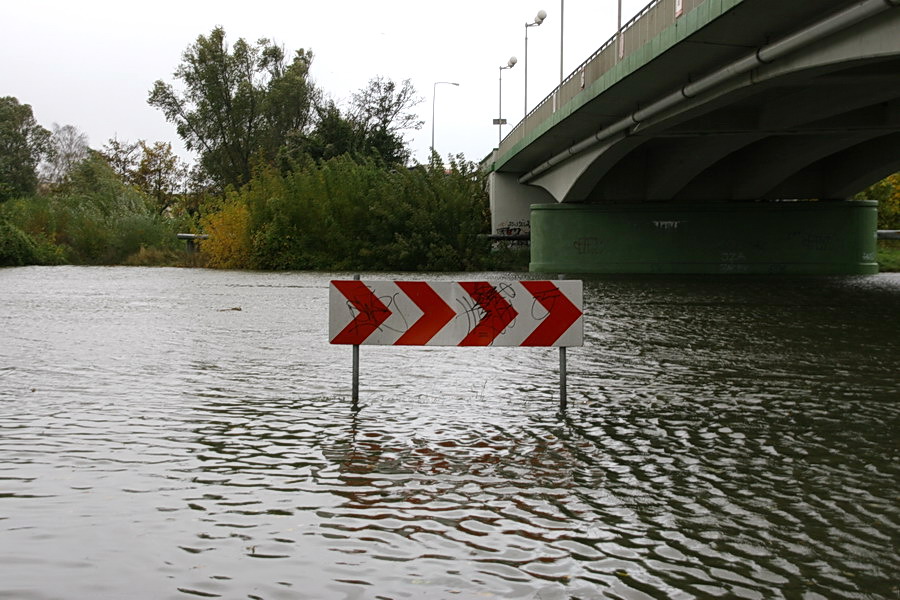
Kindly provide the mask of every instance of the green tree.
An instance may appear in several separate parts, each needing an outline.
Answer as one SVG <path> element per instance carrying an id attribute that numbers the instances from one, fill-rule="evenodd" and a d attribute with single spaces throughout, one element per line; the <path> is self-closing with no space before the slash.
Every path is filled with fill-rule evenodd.
<path id="1" fill-rule="evenodd" d="M 124 181 L 129 181 L 137 167 L 139 157 L 140 141 L 132 143 L 125 141 L 120 141 L 116 138 L 111 138 L 104 146 L 100 153 L 117 175 Z"/>
<path id="2" fill-rule="evenodd" d="M 879 229 L 900 229 L 900 173 L 894 173 L 864 190 L 855 196 L 857 199 L 878 200 L 878 220 L 877 225 Z"/>
<path id="3" fill-rule="evenodd" d="M 122 181 L 135 187 L 146 195 L 160 215 L 168 211 L 186 195 L 192 182 L 189 166 L 173 152 L 170 143 L 160 141 L 149 144 L 143 140 L 134 143 L 122 142 L 117 139 L 110 139 L 100 154 Z"/>
<path id="4" fill-rule="evenodd" d="M 310 51 L 298 50 L 289 64 L 286 60 L 284 50 L 267 39 L 261 39 L 254 45 L 240 38 L 229 50 L 224 29 L 218 26 L 207 36 L 201 35 L 185 52 L 174 76 L 185 89 L 180 93 L 162 80 L 157 80 L 149 95 L 149 104 L 163 111 L 167 119 L 174 124 L 187 149 L 199 153 L 201 165 L 219 186 L 238 186 L 249 181 L 254 160 L 273 162 L 287 139 L 294 135 L 307 133 L 312 123 L 312 108 L 318 92 L 308 75 L 313 56 Z"/>
<path id="5" fill-rule="evenodd" d="M 49 150 L 40 168 L 42 181 L 54 185 L 58 185 L 64 183 L 76 166 L 88 156 L 89 150 L 87 135 L 71 125 L 60 126 L 53 123 Z"/>
<path id="6" fill-rule="evenodd" d="M 342 113 L 340 109 L 331 99 L 316 108 L 317 119 L 314 131 L 308 136 L 290 140 L 284 149 L 284 154 L 295 161 L 303 154 L 307 154 L 318 162 L 347 154 L 355 157 L 365 155 L 365 137 L 358 124 L 348 116 Z"/>
<path id="7" fill-rule="evenodd" d="M 20 104 L 15 97 L 1 97 L 0 102 L 0 202 L 13 197 L 33 194 L 36 190 L 38 181 L 37 168 L 42 158 L 50 148 L 50 132 L 39 125 L 34 118 L 31 106 L 27 104 Z"/>
<path id="8" fill-rule="evenodd" d="M 139 144 L 141 153 L 136 169 L 131 176 L 131 182 L 152 199 L 156 210 L 159 214 L 163 214 L 174 205 L 179 194 L 185 193 L 188 179 L 188 167 L 179 157 L 172 152 L 171 144 L 166 142 L 156 142 L 151 146 L 140 140 Z"/>
<path id="9" fill-rule="evenodd" d="M 342 111 L 333 100 L 327 100 L 316 106 L 316 122 L 312 133 L 306 136 L 291 138 L 282 150 L 282 163 L 286 157 L 295 161 L 303 154 L 307 154 L 319 162 L 346 155 L 363 162 L 372 158 L 381 164 L 394 166 L 408 163 L 409 151 L 404 136 L 404 131 L 419 129 L 422 123 L 412 109 L 422 100 L 416 97 L 414 88 L 408 79 L 399 85 L 388 79 L 379 77 L 369 81 L 367 86 L 353 95 L 352 100 L 346 111 Z"/>
<path id="10" fill-rule="evenodd" d="M 377 77 L 370 80 L 367 86 L 353 95 L 350 111 L 350 119 L 356 123 L 363 140 L 363 144 L 370 154 L 389 164 L 405 164 L 409 158 L 409 151 L 403 136 L 405 131 L 420 129 L 423 123 L 412 110 L 422 102 L 410 80 L 405 80 L 398 86 L 394 81 L 381 77 Z"/>

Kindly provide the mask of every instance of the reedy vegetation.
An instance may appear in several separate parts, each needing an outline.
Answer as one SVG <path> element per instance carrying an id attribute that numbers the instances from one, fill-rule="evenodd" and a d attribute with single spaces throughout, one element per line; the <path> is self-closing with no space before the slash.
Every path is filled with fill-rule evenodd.
<path id="1" fill-rule="evenodd" d="M 256 174 L 249 185 L 231 193 L 202 219 L 203 228 L 211 237 L 203 246 L 211 266 L 223 268 L 365 270 L 462 270 L 490 268 L 490 244 L 482 234 L 488 226 L 487 204 L 481 176 L 473 165 L 457 157 L 446 169 L 437 161 L 426 167 L 385 169 L 372 160 L 358 160 L 345 155 L 317 163 L 311 159 L 285 174 L 270 166 Z"/>
<path id="2" fill-rule="evenodd" d="M 102 157 L 94 153 L 75 167 L 64 184 L 47 193 L 13 199 L 0 205 L 0 225 L 6 232 L 0 232 L 0 264 L 12 265 L 35 264 L 123 264 L 141 253 L 141 249 L 153 248 L 158 255 L 171 263 L 178 259 L 178 245 L 173 233 L 178 221 L 158 215 L 141 191 L 123 183 Z M 11 245 L 4 244 L 4 239 L 15 240 Z"/>

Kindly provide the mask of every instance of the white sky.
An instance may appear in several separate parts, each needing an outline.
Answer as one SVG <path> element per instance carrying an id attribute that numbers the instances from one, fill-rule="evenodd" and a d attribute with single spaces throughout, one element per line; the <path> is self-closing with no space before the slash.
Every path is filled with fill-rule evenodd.
<path id="1" fill-rule="evenodd" d="M 242 37 L 251 43 L 264 36 L 283 46 L 289 57 L 298 48 L 312 49 L 315 55 L 311 73 L 318 86 L 342 105 L 372 78 L 380 75 L 399 82 L 409 77 L 423 100 L 417 108 L 424 127 L 407 135 L 415 160 L 426 162 L 431 141 L 434 81 L 454 81 L 461 86 L 438 85 L 435 105 L 435 147 L 441 155 L 463 153 L 468 160 L 479 161 L 497 145 L 498 71 L 513 54 L 520 60 L 514 69 L 503 71 L 503 116 L 514 126 L 524 115 L 524 26 L 542 9 L 549 13 L 542 26 L 528 29 L 528 100 L 530 110 L 559 83 L 561 0 L 456 0 L 452 2 L 393 0 L 378 2 L 359 0 L 304 1 L 160 0 L 149 2 L 98 0 L 5 0 L 0 15 L 0 96 L 13 96 L 32 106 L 36 120 L 49 130 L 54 123 L 74 126 L 88 135 L 91 147 L 99 149 L 113 136 L 122 141 L 168 141 L 188 160 L 173 125 L 145 101 L 155 80 L 177 83 L 172 76 L 186 47 L 221 24 L 231 43 Z M 617 0 L 570 0 L 564 4 L 564 69 L 567 75 L 616 31 Z M 622 0 L 624 22 L 637 13 L 648 0 Z"/>

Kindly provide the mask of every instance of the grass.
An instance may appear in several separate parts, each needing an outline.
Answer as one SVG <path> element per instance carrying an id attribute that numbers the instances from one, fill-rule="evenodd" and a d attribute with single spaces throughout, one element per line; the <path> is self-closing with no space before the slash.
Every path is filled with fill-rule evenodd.
<path id="1" fill-rule="evenodd" d="M 878 240 L 877 245 L 877 261 L 881 272 L 900 272 L 900 240 Z"/>
<path id="2" fill-rule="evenodd" d="M 199 253 L 192 253 L 185 250 L 161 249 L 152 247 L 148 248 L 142 246 L 139 251 L 126 258 L 123 264 L 127 266 L 138 266 L 197 267 L 206 266 Z"/>

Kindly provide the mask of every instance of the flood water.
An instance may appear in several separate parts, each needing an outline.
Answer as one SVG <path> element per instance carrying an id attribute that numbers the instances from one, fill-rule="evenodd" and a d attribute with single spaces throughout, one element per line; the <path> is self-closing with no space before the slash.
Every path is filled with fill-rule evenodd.
<path id="1" fill-rule="evenodd" d="M 328 274 L 230 272 L 182 269 L 31 267 L 0 270 L 0 599 L 208 598 L 325 599 L 862 598 L 900 598 L 900 275 L 824 278 L 611 277 L 585 283 L 585 346 L 568 350 L 568 410 L 558 411 L 558 354 L 555 349 L 362 347 L 361 402 L 350 405 L 351 349 L 327 344 Z M 378 275 L 363 278 L 497 280 L 508 274 Z"/>

